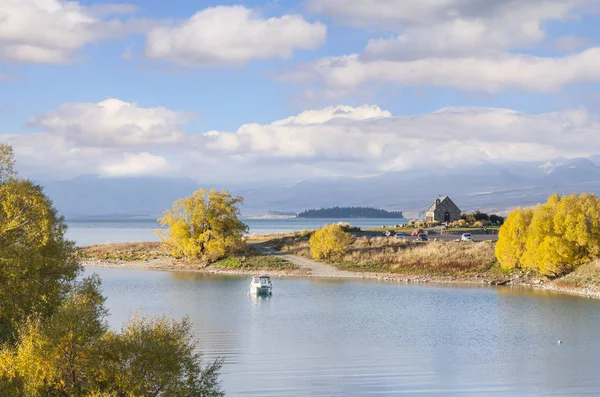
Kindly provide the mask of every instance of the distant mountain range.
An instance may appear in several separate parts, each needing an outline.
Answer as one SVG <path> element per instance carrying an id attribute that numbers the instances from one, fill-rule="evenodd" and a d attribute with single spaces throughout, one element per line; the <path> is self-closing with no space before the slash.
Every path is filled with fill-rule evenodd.
<path id="1" fill-rule="evenodd" d="M 517 206 L 530 206 L 544 201 L 551 193 L 569 194 L 575 192 L 600 193 L 600 155 L 588 158 L 558 159 L 542 163 L 526 162 L 483 163 L 461 167 L 441 169 L 426 169 L 385 173 L 371 177 L 335 177 L 306 180 L 291 184 L 287 181 L 276 181 L 248 186 L 228 186 L 229 191 L 244 196 L 243 215 L 261 215 L 273 211 L 298 213 L 308 208 L 335 207 L 372 207 L 401 211 L 408 217 L 420 216 L 438 195 L 450 196 L 463 211 L 480 210 L 488 212 L 503 213 Z M 186 196 L 199 187 L 209 187 L 190 179 L 149 177 L 137 178 L 104 178 L 86 175 L 65 181 L 46 181 L 40 182 L 54 202 L 57 209 L 69 219 L 80 218 L 112 218 L 116 217 L 141 218 L 156 218 L 177 199 Z"/>

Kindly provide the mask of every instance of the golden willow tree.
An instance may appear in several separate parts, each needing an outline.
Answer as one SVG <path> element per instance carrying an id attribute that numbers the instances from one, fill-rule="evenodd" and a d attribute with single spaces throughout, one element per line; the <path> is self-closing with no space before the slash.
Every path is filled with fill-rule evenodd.
<path id="1" fill-rule="evenodd" d="M 345 232 L 341 226 L 334 224 L 326 225 L 321 229 L 315 232 L 311 237 L 309 241 L 310 248 L 313 258 L 318 260 L 323 259 L 327 260 L 334 259 L 341 259 L 343 255 L 347 252 L 349 248 L 355 239 L 353 235 L 347 232 Z"/>
<path id="2" fill-rule="evenodd" d="M 13 151 L 10 146 L 0 144 L 0 396 L 22 397 L 103 396 L 192 396 L 219 397 L 223 395 L 219 382 L 220 360 L 204 365 L 193 338 L 189 320 L 176 321 L 165 318 L 134 318 L 119 332 L 109 330 L 106 321 L 107 312 L 97 275 L 76 281 L 82 269 L 76 259 L 74 244 L 65 238 L 66 226 L 41 187 L 27 180 L 19 179 L 14 169 Z"/>
<path id="3" fill-rule="evenodd" d="M 220 192 L 215 189 L 208 191 L 204 189 L 199 189 L 190 196 L 176 201 L 171 210 L 165 211 L 164 216 L 158 219 L 161 224 L 169 228 L 168 232 L 157 231 L 165 247 L 177 258 L 200 259 L 210 262 L 221 258 L 243 247 L 243 237 L 249 227 L 238 219 L 240 212 L 238 207 L 243 201 L 242 197 L 233 197 L 226 189 Z"/>
<path id="4" fill-rule="evenodd" d="M 550 197 L 545 205 L 538 205 L 533 209 L 515 209 L 507 218 L 499 233 L 499 240 L 496 246 L 496 256 L 504 268 L 529 268 L 538 270 L 541 274 L 551 277 L 556 277 L 566 274 L 579 266 L 600 256 L 600 199 L 592 194 L 586 194 L 566 196 L 559 196 L 555 194 Z"/>
<path id="5" fill-rule="evenodd" d="M 62 217 L 59 217 L 50 200 L 45 195 L 41 187 L 28 180 L 18 179 L 13 167 L 12 147 L 0 144 L 0 343 L 14 341 L 18 326 L 32 313 L 45 317 L 51 316 L 67 292 L 69 284 L 78 275 L 80 268 L 74 257 L 74 244 L 65 238 L 66 226 Z"/>

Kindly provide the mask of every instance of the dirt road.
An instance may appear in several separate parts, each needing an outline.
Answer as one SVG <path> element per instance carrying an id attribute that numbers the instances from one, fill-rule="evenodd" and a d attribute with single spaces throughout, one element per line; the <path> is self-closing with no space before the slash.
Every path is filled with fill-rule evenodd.
<path id="1" fill-rule="evenodd" d="M 250 244 L 256 249 L 263 253 L 276 256 L 285 260 L 303 269 L 310 270 L 310 277 L 325 277 L 348 278 L 362 278 L 363 276 L 359 273 L 339 270 L 334 266 L 309 259 L 298 256 L 282 253 L 271 248 L 260 244 Z"/>

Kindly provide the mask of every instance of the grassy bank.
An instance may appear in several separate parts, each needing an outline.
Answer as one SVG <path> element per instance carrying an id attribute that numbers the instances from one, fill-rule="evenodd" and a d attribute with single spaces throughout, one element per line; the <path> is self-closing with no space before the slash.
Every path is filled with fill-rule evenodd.
<path id="1" fill-rule="evenodd" d="M 168 257 L 170 253 L 162 247 L 160 242 L 138 242 L 136 243 L 122 243 L 95 245 L 78 248 L 77 253 L 78 258 L 83 260 L 94 259 L 101 260 L 136 261 L 144 261 L 156 259 L 162 257 Z"/>
<path id="2" fill-rule="evenodd" d="M 355 240 L 346 255 L 336 261 L 335 265 L 341 269 L 364 272 L 378 272 L 443 275 L 455 275 L 460 274 L 471 275 L 484 273 L 498 275 L 502 274 L 497 264 L 494 254 L 494 245 L 490 242 L 475 243 L 463 242 L 411 242 L 381 237 L 362 237 Z M 298 234 L 269 240 L 266 245 L 283 252 L 310 258 L 309 237 Z"/>
<path id="3" fill-rule="evenodd" d="M 93 260 L 128 263 L 139 262 L 149 262 L 157 260 L 168 261 L 173 268 L 183 269 L 187 268 L 192 269 L 207 268 L 219 270 L 264 271 L 290 271 L 297 270 L 296 266 L 280 258 L 264 254 L 250 247 L 234 255 L 213 263 L 208 264 L 200 261 L 178 259 L 172 258 L 167 250 L 162 247 L 160 242 L 140 242 L 138 243 L 128 243 L 96 245 L 79 248 L 77 254 L 78 258 L 83 261 Z"/>

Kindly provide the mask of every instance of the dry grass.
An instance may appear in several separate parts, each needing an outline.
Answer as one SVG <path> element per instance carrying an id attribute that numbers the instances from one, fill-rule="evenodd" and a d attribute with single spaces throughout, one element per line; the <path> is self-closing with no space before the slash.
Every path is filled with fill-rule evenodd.
<path id="1" fill-rule="evenodd" d="M 169 255 L 168 251 L 162 247 L 160 242 L 141 242 L 137 243 L 128 243 L 110 244 L 96 245 L 80 248 L 78 250 L 78 257 L 82 259 L 120 260 L 123 261 L 143 261 L 155 259 L 159 257 L 164 257 Z"/>
<path id="2" fill-rule="evenodd" d="M 362 237 L 356 239 L 348 252 L 336 266 L 344 269 L 358 271 L 447 275 L 497 272 L 497 263 L 494 253 L 494 245 L 490 242 L 471 243 L 465 242 L 410 242 L 380 237 Z M 295 235 L 270 240 L 265 244 L 282 252 L 311 258 L 308 236 Z"/>
<path id="3" fill-rule="evenodd" d="M 442 274 L 471 273 L 482 273 L 487 271 L 496 264 L 493 244 L 487 243 L 433 242 L 424 243 L 414 242 L 393 242 L 389 239 L 377 238 L 373 239 L 361 238 L 356 241 L 351 249 L 342 260 L 342 267 L 354 270 L 373 271 L 378 271 Z"/>
<path id="4" fill-rule="evenodd" d="M 78 249 L 78 257 L 81 259 L 93 259 L 132 262 L 153 260 L 162 257 L 169 257 L 169 252 L 161 246 L 161 242 L 142 242 L 138 243 L 128 243 L 96 245 Z M 297 269 L 296 266 L 280 258 L 263 254 L 252 248 L 247 248 L 235 255 L 211 264 L 210 267 L 229 270 L 269 270 L 288 271 Z M 201 261 L 195 260 L 187 260 L 181 259 L 176 262 L 194 268 L 207 266 L 207 264 Z"/>
<path id="5" fill-rule="evenodd" d="M 569 274 L 553 282 L 558 286 L 567 287 L 600 287 L 600 259 L 597 259 L 587 264 L 582 265 Z"/>

